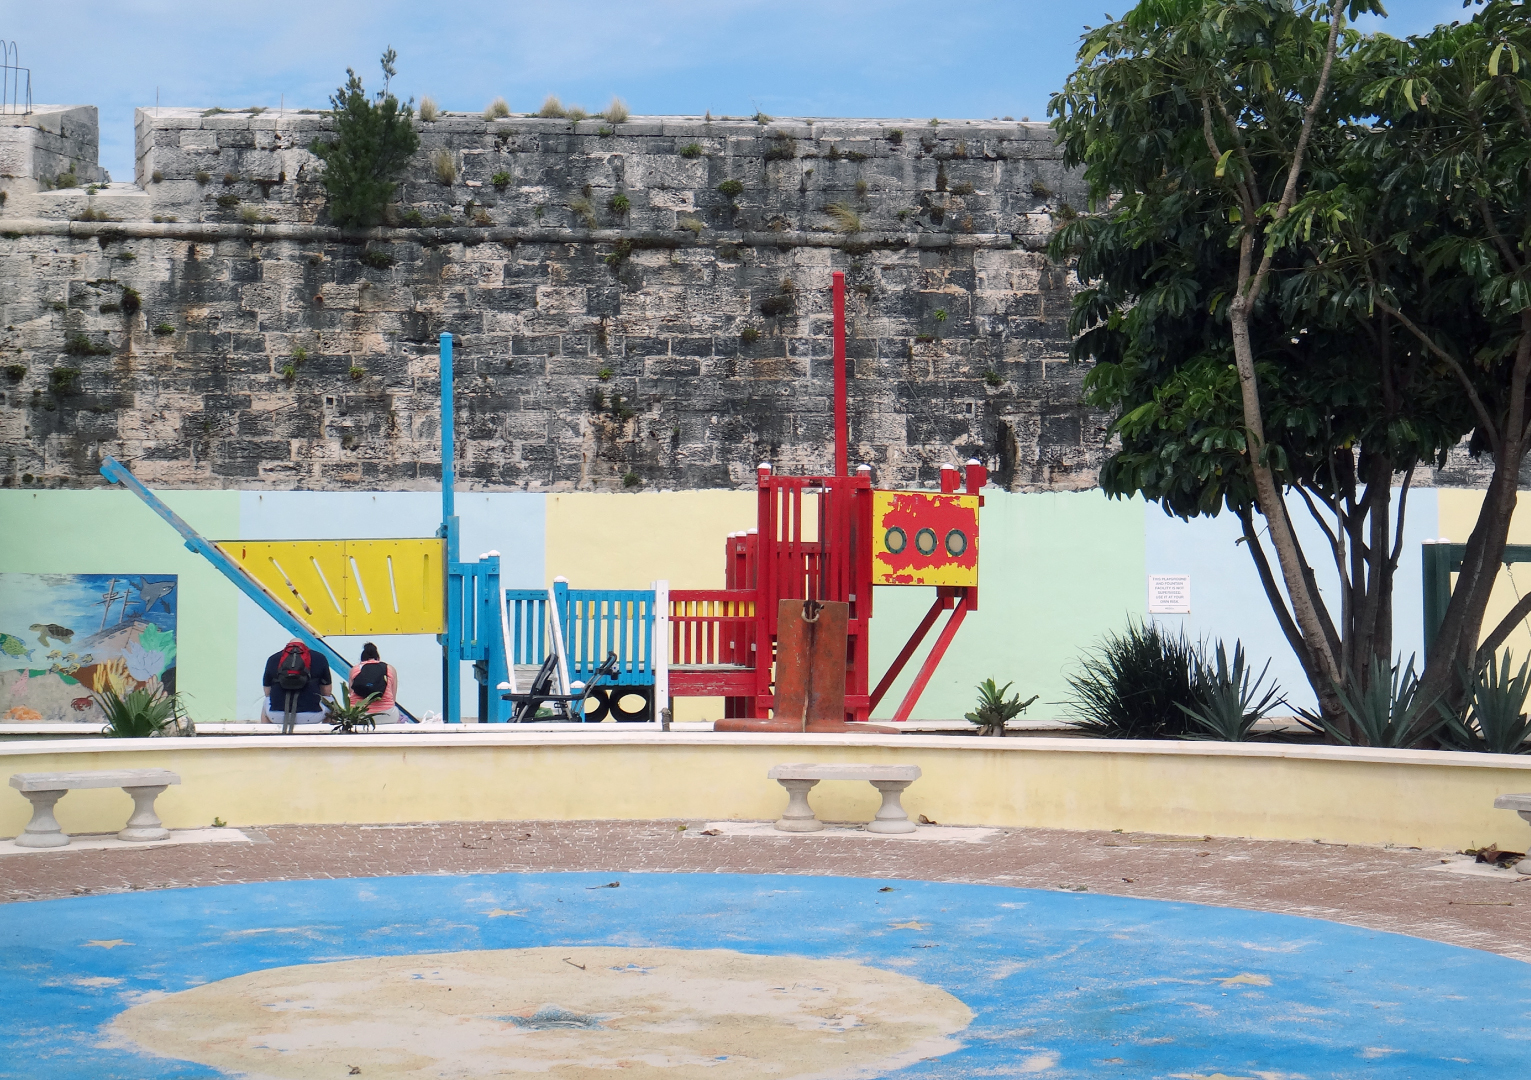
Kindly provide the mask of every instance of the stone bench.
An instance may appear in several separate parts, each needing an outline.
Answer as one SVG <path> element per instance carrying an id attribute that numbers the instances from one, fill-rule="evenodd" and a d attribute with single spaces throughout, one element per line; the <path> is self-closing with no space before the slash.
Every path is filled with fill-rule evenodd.
<path id="1" fill-rule="evenodd" d="M 51 773 L 22 773 L 11 776 L 10 784 L 33 804 L 33 814 L 23 833 L 13 841 L 17 846 L 32 848 L 53 848 L 66 846 L 71 842 L 54 817 L 53 810 L 56 803 L 71 789 L 120 787 L 133 799 L 134 809 L 125 826 L 117 835 L 120 840 L 141 842 L 166 839 L 170 836 L 153 809 L 156 798 L 167 786 L 180 784 L 179 775 L 165 769 L 138 769 L 134 770 L 99 770 Z"/>
<path id="2" fill-rule="evenodd" d="M 767 777 L 778 781 L 788 793 L 788 806 L 774 827 L 781 831 L 803 833 L 820 831 L 825 827 L 817 818 L 807 799 L 808 791 L 822 780 L 860 780 L 869 782 L 881 793 L 882 803 L 866 830 L 873 833 L 894 834 L 915 832 L 916 826 L 909 819 L 901 803 L 902 791 L 922 775 L 920 767 L 912 765 L 880 765 L 796 763 L 773 766 L 768 772 Z"/>

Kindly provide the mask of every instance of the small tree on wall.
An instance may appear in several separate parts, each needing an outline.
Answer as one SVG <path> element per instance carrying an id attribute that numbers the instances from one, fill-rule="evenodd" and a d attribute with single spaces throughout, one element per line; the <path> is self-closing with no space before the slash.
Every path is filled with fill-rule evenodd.
<path id="1" fill-rule="evenodd" d="M 330 142 L 313 141 L 309 150 L 326 162 L 323 178 L 331 219 L 341 227 L 364 227 L 379 224 L 410 157 L 419 148 L 419 137 L 413 125 L 412 101 L 401 105 L 386 87 L 394 72 L 395 51 L 390 47 L 381 59 L 386 85 L 373 102 L 367 98 L 361 78 L 348 67 L 348 81 L 331 96 L 331 112 L 335 125 L 335 138 Z"/>

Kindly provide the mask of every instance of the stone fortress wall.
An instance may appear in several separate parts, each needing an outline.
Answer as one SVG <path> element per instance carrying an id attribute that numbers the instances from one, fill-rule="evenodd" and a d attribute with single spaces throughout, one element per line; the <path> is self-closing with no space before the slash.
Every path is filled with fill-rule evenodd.
<path id="1" fill-rule="evenodd" d="M 1083 370 L 1067 361 L 1070 276 L 1042 253 L 1056 214 L 1084 200 L 1044 125 L 1007 122 L 634 117 L 623 123 L 447 114 L 426 124 L 388 225 L 362 236 L 327 225 L 319 161 L 305 147 L 331 129 L 322 113 L 138 109 L 135 182 L 96 184 L 94 107 L 58 107 L 0 128 L 0 485 L 19 487 L 95 486 L 100 456 L 113 453 L 163 487 L 430 488 L 438 478 L 437 334 L 456 337 L 460 477 L 466 487 L 507 490 L 751 487 L 761 459 L 795 471 L 827 470 L 830 460 L 829 273 L 844 270 L 848 288 L 852 460 L 872 463 L 883 485 L 931 483 L 942 463 L 978 457 L 1012 490 L 1080 489 L 1095 484 L 1105 420 L 1079 403 Z"/>

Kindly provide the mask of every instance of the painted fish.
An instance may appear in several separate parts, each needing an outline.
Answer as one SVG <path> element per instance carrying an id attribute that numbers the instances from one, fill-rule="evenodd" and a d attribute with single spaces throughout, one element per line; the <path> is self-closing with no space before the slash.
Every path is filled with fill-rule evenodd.
<path id="1" fill-rule="evenodd" d="M 163 599 L 176 588 L 176 581 L 163 581 L 144 584 L 140 578 L 139 593 L 139 599 L 144 605 L 143 610 L 145 614 L 152 609 L 155 603 Z M 170 606 L 166 603 L 167 612 Z"/>
<path id="2" fill-rule="evenodd" d="M 71 708 L 77 712 L 82 712 L 94 707 L 95 703 L 93 698 L 87 696 L 73 699 L 71 702 Z"/>
<path id="3" fill-rule="evenodd" d="M 65 644 L 71 643 L 74 634 L 73 630 L 54 623 L 31 624 L 30 629 L 38 633 L 39 643 L 45 646 L 51 644 L 50 638 Z"/>
<path id="4" fill-rule="evenodd" d="M 26 655 L 28 649 L 23 639 L 7 633 L 0 633 L 0 651 L 12 657 L 20 657 Z"/>

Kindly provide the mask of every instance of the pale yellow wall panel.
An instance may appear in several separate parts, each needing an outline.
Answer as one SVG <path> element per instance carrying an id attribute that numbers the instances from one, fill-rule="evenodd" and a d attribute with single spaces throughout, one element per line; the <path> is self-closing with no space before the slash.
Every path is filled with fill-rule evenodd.
<path id="1" fill-rule="evenodd" d="M 906 809 L 946 824 L 1140 831 L 1401 845 L 1449 851 L 1491 842 L 1516 851 L 1531 839 L 1531 828 L 1512 812 L 1492 809 L 1496 794 L 1531 790 L 1531 761 L 1515 757 L 1329 747 L 1101 745 L 1054 739 L 968 740 L 925 736 L 867 737 L 708 735 L 487 735 L 467 732 L 441 735 L 258 737 L 147 741 L 129 746 L 92 742 L 0 745 L 0 765 L 6 773 L 159 766 L 177 771 L 184 782 L 161 795 L 158 810 L 170 828 L 206 826 L 217 816 L 234 826 L 481 820 L 770 820 L 780 815 L 786 796 L 765 772 L 786 761 L 917 763 L 925 774 L 905 794 Z M 124 826 L 131 802 L 121 791 L 79 791 L 64 796 L 55 813 L 68 833 L 112 832 Z M 823 820 L 869 821 L 878 805 L 874 790 L 866 783 L 823 782 L 810 797 Z M 0 794 L 0 836 L 15 836 L 27 821 L 31 806 L 16 792 Z"/>
<path id="2" fill-rule="evenodd" d="M 1477 519 L 1484 496 L 1484 491 L 1465 489 L 1440 489 L 1438 493 L 1439 537 L 1455 543 L 1466 543 Z M 1531 562 L 1501 569 L 1486 611 L 1481 637 L 1487 637 L 1522 596 L 1531 591 Z M 1511 522 L 1508 540 L 1510 544 L 1531 544 L 1531 498 L 1522 494 Z M 1518 663 L 1531 655 L 1531 629 L 1525 620 L 1506 639 L 1500 651 L 1509 650 Z"/>
<path id="3" fill-rule="evenodd" d="M 724 545 L 727 534 L 756 527 L 756 495 L 755 491 L 720 491 L 550 494 L 546 498 L 545 571 L 548 584 L 561 575 L 577 588 L 646 588 L 655 580 L 668 580 L 672 589 L 722 588 L 724 583 Z"/>

